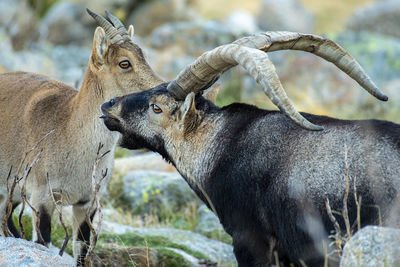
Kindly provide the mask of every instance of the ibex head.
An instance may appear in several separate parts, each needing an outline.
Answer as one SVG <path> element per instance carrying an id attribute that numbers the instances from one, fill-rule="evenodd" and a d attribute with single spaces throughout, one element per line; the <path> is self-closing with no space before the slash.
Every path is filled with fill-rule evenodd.
<path id="1" fill-rule="evenodd" d="M 202 115 L 196 111 L 195 94 L 200 94 L 217 80 L 219 76 L 232 67 L 239 65 L 246 69 L 262 87 L 264 91 L 274 104 L 295 123 L 308 130 L 323 130 L 321 126 L 314 124 L 303 117 L 295 108 L 285 92 L 276 73 L 273 65 L 265 52 L 284 49 L 296 49 L 313 53 L 333 63 L 355 80 L 370 93 L 381 100 L 386 101 L 387 97 L 380 91 L 353 57 L 332 41 L 313 35 L 284 32 L 268 32 L 268 33 L 240 39 L 231 44 L 223 45 L 205 53 L 179 73 L 176 79 L 167 84 L 161 85 L 149 91 L 113 99 L 102 106 L 106 126 L 112 130 L 116 130 L 128 135 L 133 134 L 126 132 L 134 127 L 136 133 L 140 132 L 144 136 L 150 136 L 149 130 L 159 128 L 161 132 L 167 133 L 171 122 L 185 134 L 196 128 Z M 136 135 L 130 140 L 139 139 Z M 211 102 L 207 107 L 211 107 Z"/>
<path id="2" fill-rule="evenodd" d="M 105 98 L 110 98 L 117 95 L 121 95 L 129 93 L 133 91 L 139 91 L 153 87 L 163 82 L 153 71 L 146 61 L 140 47 L 133 42 L 134 29 L 131 24 L 127 31 L 125 26 L 115 17 L 106 10 L 107 19 L 87 9 L 87 11 L 97 22 L 100 26 L 95 30 L 92 52 L 88 72 L 93 75 L 98 88 L 98 92 Z"/>
<path id="3" fill-rule="evenodd" d="M 161 153 L 164 149 L 164 144 L 162 140 L 169 140 L 175 143 L 188 137 L 193 131 L 198 135 L 198 128 L 203 119 L 207 120 L 209 112 L 217 107 L 210 101 L 201 96 L 196 97 L 194 93 L 190 93 L 184 100 L 178 100 L 167 91 L 167 82 L 150 90 L 121 97 L 114 98 L 102 105 L 103 118 L 105 123 L 109 130 L 122 132 L 123 139 L 120 146 L 131 149 L 146 148 L 150 146 Z M 212 122 L 206 125 L 210 130 Z"/>

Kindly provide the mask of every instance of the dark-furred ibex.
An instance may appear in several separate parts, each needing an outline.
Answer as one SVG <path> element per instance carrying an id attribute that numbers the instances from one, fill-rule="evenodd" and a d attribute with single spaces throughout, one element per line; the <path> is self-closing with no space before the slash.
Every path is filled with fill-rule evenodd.
<path id="1" fill-rule="evenodd" d="M 146 148 L 159 153 L 173 164 L 200 198 L 216 213 L 225 229 L 232 237 L 235 255 L 240 266 L 269 266 L 279 260 L 274 255 L 274 251 L 283 265 L 324 266 L 324 258 L 330 250 L 324 250 L 330 243 L 328 237 L 334 228 L 327 211 L 327 203 L 333 210 L 342 211 L 346 187 L 350 196 L 356 195 L 362 199 L 360 218 L 362 224 L 377 224 L 381 215 L 384 225 L 399 226 L 400 152 L 400 125 L 385 121 L 373 120 L 351 121 L 297 112 L 287 98 L 275 73 L 264 52 L 283 48 L 309 51 L 328 59 L 352 77 L 372 94 L 382 100 L 387 100 L 353 58 L 332 41 L 311 35 L 272 32 L 239 40 L 233 44 L 224 45 L 204 54 L 180 73 L 174 81 L 162 84 L 150 90 L 112 99 L 101 106 L 105 124 L 110 130 L 122 133 L 121 146 L 131 149 Z M 281 111 L 269 111 L 243 104 L 234 104 L 220 108 L 200 95 L 220 74 L 238 64 L 247 69 Z M 357 206 L 352 196 L 347 198 L 349 223 L 356 222 Z M 338 223 L 345 229 L 343 220 L 337 216 Z M 338 265 L 333 258 L 330 265 Z"/>
<path id="2" fill-rule="evenodd" d="M 53 193 L 65 205 L 73 205 L 73 217 L 74 254 L 80 265 L 85 256 L 90 234 L 85 218 L 92 192 L 91 177 L 99 143 L 104 144 L 103 151 L 111 151 L 97 166 L 98 176 L 107 171 L 106 182 L 111 175 L 113 166 L 113 153 L 118 137 L 118 133 L 110 133 L 98 118 L 100 104 L 110 98 L 153 87 L 163 82 L 153 71 L 146 61 L 140 47 L 132 41 L 133 33 L 132 24 L 127 31 L 119 20 L 106 11 L 107 19 L 88 10 L 89 14 L 101 25 L 95 30 L 92 52 L 82 85 L 79 91 L 65 84 L 45 76 L 33 73 L 19 72 L 4 73 L 0 75 L 0 129 L 0 175 L 3 185 L 1 193 L 0 217 L 3 218 L 6 210 L 5 204 L 7 197 L 6 179 L 11 168 L 13 176 L 25 153 L 29 149 L 48 133 L 55 131 L 39 144 L 43 152 L 28 178 L 27 189 L 31 196 L 31 203 L 40 215 L 40 232 L 46 246 L 50 241 L 50 220 L 55 207 L 50 194 L 46 176 L 48 176 Z M 19 235 L 10 217 L 8 224 L 9 229 L 15 236 Z M 13 200 L 14 209 L 22 200 L 16 194 Z"/>

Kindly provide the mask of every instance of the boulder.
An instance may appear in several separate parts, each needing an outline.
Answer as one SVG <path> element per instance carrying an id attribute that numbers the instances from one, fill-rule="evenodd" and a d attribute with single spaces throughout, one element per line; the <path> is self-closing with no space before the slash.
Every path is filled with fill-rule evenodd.
<path id="1" fill-rule="evenodd" d="M 160 216 L 162 216 L 171 212 L 176 212 L 191 203 L 195 203 L 199 205 L 200 201 L 186 182 L 178 173 L 174 173 L 151 171 L 132 171 L 123 178 L 124 190 L 125 197 L 131 204 L 132 212 L 135 214 L 144 214 L 155 213 Z"/>
<path id="2" fill-rule="evenodd" d="M 2 0 L 0 3 L 0 29 L 4 31 L 10 39 L 14 50 L 20 50 L 24 47 L 27 42 L 33 42 L 37 40 L 39 36 L 39 32 L 37 28 L 38 21 L 38 17 L 29 5 L 28 1 L 22 0 Z"/>
<path id="3" fill-rule="evenodd" d="M 214 239 L 230 244 L 232 243 L 231 237 L 225 232 L 221 223 L 217 216 L 204 204 L 199 207 L 197 211 L 198 215 L 198 222 L 196 227 L 195 232 L 199 233 L 208 237 Z"/>
<path id="4" fill-rule="evenodd" d="M 314 27 L 314 18 L 311 12 L 306 9 L 299 1 L 295 0 L 263 0 L 257 17 L 258 24 L 259 28 L 265 31 L 270 31 L 277 30 L 284 31 L 307 32 L 312 32 Z"/>
<path id="5" fill-rule="evenodd" d="M 356 233 L 346 244 L 343 251 L 343 255 L 340 262 L 340 267 L 352 267 L 363 266 L 367 267 L 390 266 L 400 266 L 400 230 L 386 227 L 371 226 L 367 226 Z"/>
<path id="6" fill-rule="evenodd" d="M 129 172 L 136 170 L 148 170 L 168 172 L 176 172 L 176 169 L 170 164 L 165 161 L 159 154 L 150 152 L 152 153 L 145 153 L 136 155 L 131 157 L 119 158 L 115 160 L 114 170 L 121 175 L 125 175 Z"/>
<path id="7" fill-rule="evenodd" d="M 147 240 L 149 247 L 154 247 L 171 250 L 181 255 L 189 261 L 193 263 L 193 257 L 197 259 L 197 261 L 202 260 L 202 255 L 206 256 L 209 261 L 222 263 L 222 266 L 231 266 L 235 263 L 235 259 L 232 246 L 222 242 L 208 238 L 200 234 L 185 230 L 181 230 L 169 228 L 138 228 L 127 226 L 118 225 L 117 223 L 110 223 L 103 221 L 102 234 L 99 239 L 110 243 L 114 243 L 122 242 L 126 245 L 133 246 L 139 246 L 143 240 Z M 174 251 L 174 249 L 178 249 L 181 251 Z"/>
<path id="8" fill-rule="evenodd" d="M 238 37 L 233 29 L 220 22 L 214 21 L 198 21 L 194 22 L 177 22 L 165 24 L 155 29 L 151 35 L 147 39 L 147 43 L 153 51 L 146 50 L 149 57 L 149 61 L 151 65 L 157 72 L 167 79 L 172 79 L 185 67 L 192 62 L 199 56 L 206 51 L 210 50 L 220 45 L 232 42 Z"/>
<path id="9" fill-rule="evenodd" d="M 204 236 L 190 231 L 167 228 L 137 228 L 134 232 L 140 235 L 153 236 L 159 236 L 164 237 L 174 243 L 182 245 L 188 248 L 193 251 L 201 253 L 207 256 L 211 261 L 215 262 L 228 263 L 228 262 L 233 263 L 235 262 L 235 258 L 233 252 L 233 247 L 229 245 L 222 242 L 210 239 Z"/>
<path id="10" fill-rule="evenodd" d="M 254 16 L 247 11 L 243 10 L 237 10 L 229 14 L 229 15 L 225 21 L 225 25 L 228 25 L 235 35 L 249 35 L 254 34 L 259 31 L 256 20 L 255 20 Z"/>
<path id="11" fill-rule="evenodd" d="M 43 246 L 33 242 L 18 238 L 4 237 L 0 237 L 0 265 L 4 267 L 12 267 L 16 266 L 33 267 L 39 266 L 43 267 L 48 266 L 48 267 L 57 266 L 62 267 L 75 266 L 75 262 L 72 257 L 65 253 L 62 257 L 58 255 L 58 249 L 49 249 Z"/>
<path id="12" fill-rule="evenodd" d="M 84 18 L 88 15 L 83 7 L 76 3 L 60 1 L 53 5 L 47 12 L 41 22 L 40 27 L 41 36 L 45 38 L 48 41 L 54 44 L 90 44 L 93 37 L 94 27 L 88 27 L 88 26 Z"/>
<path id="13" fill-rule="evenodd" d="M 400 2 L 397 0 L 386 0 L 382 1 L 376 1 L 361 7 L 356 10 L 350 17 L 346 24 L 346 27 L 351 30 L 358 31 L 365 31 L 369 32 L 382 34 L 398 38 L 400 38 Z"/>
<path id="14" fill-rule="evenodd" d="M 146 36 L 150 34 L 156 28 L 166 23 L 170 22 L 185 21 L 189 21 L 198 19 L 197 12 L 193 9 L 188 0 L 160 0 L 156 1 L 147 1 L 134 10 L 127 20 L 127 24 L 133 24 L 135 28 L 135 32 L 140 36 Z"/>

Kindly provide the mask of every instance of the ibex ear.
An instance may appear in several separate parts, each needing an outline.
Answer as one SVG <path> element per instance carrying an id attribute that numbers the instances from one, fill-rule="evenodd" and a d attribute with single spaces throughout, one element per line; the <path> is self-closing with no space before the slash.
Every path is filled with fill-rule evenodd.
<path id="1" fill-rule="evenodd" d="M 197 126 L 198 120 L 198 116 L 197 111 L 195 105 L 195 94 L 192 92 L 186 96 L 185 101 L 182 107 L 181 108 L 181 112 L 182 116 L 181 125 L 183 128 L 184 135 L 194 130 Z"/>
<path id="2" fill-rule="evenodd" d="M 133 38 L 134 34 L 134 29 L 133 25 L 130 25 L 128 29 L 128 33 L 131 39 Z"/>
<path id="3" fill-rule="evenodd" d="M 211 86 L 203 96 L 203 97 L 212 102 L 215 103 L 216 101 L 217 96 L 220 90 L 220 84 L 216 83 L 212 86 Z"/>
<path id="4" fill-rule="evenodd" d="M 97 66 L 95 67 L 100 67 L 103 63 L 104 65 L 105 54 L 108 48 L 108 42 L 104 29 L 101 27 L 97 27 L 94 34 L 93 45 L 92 51 L 93 63 Z"/>

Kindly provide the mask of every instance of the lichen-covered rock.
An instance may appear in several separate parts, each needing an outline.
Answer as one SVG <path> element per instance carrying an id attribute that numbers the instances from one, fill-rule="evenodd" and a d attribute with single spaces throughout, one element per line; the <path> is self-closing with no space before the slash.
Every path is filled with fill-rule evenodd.
<path id="1" fill-rule="evenodd" d="M 154 212 L 160 215 L 176 211 L 189 204 L 194 202 L 200 204 L 200 201 L 186 182 L 178 173 L 174 173 L 151 171 L 132 171 L 123 178 L 125 198 L 131 203 L 132 212 L 135 214 L 144 214 Z"/>
<path id="2" fill-rule="evenodd" d="M 361 266 L 366 267 L 371 267 L 386 266 L 391 267 L 400 266 L 400 230 L 391 228 L 374 226 L 367 226 L 359 231 L 346 243 L 340 263 L 340 267 L 357 267 Z"/>
<path id="3" fill-rule="evenodd" d="M 30 267 L 51 267 L 55 266 L 64 267 L 68 267 L 75 266 L 75 262 L 72 257 L 66 254 L 62 257 L 58 255 L 58 250 L 52 250 L 45 247 L 36 243 L 25 240 L 18 238 L 4 237 L 0 237 L 0 265 L 3 267 L 13 267 L 17 266 Z"/>
<path id="4" fill-rule="evenodd" d="M 184 230 L 173 229 L 167 228 L 137 228 L 134 232 L 141 235 L 152 236 L 161 236 L 166 238 L 172 242 L 182 245 L 193 251 L 206 255 L 210 260 L 214 262 L 227 263 L 233 263 L 236 261 L 233 252 L 233 248 L 232 246 L 219 241 L 213 240 L 199 234 Z"/>
<path id="5" fill-rule="evenodd" d="M 347 23 L 347 28 L 356 31 L 366 31 L 370 32 L 383 34 L 395 37 L 400 39 L 400 1 L 396 0 L 387 0 L 383 1 L 376 1 L 359 8 L 351 16 Z"/>
<path id="6" fill-rule="evenodd" d="M 363 33 L 347 31 L 334 38 L 334 40 L 347 50 L 361 65 L 376 83 L 380 83 L 387 82 L 393 79 L 400 77 L 400 61 L 398 60 L 400 57 L 400 40 L 391 37 L 387 37 L 377 34 L 373 34 L 365 32 Z"/>
<path id="7" fill-rule="evenodd" d="M 118 228 L 116 223 L 112 224 L 114 229 L 123 229 L 124 232 L 113 233 L 106 222 L 104 222 L 105 228 L 104 226 L 102 234 L 100 237 L 101 242 L 116 243 L 122 243 L 126 246 L 140 246 L 146 244 L 157 251 L 160 249 L 165 250 L 178 249 L 186 253 L 183 253 L 172 250 L 175 253 L 177 253 L 188 261 L 193 262 L 193 257 L 198 260 L 209 260 L 212 262 L 222 264 L 219 266 L 232 266 L 236 264 L 232 246 L 225 243 L 208 238 L 200 234 L 189 231 L 169 228 L 137 228 L 126 226 Z M 190 255 L 191 257 L 187 256 L 186 254 Z"/>
<path id="8" fill-rule="evenodd" d="M 263 0 L 259 12 L 257 16 L 258 25 L 262 30 L 267 31 L 279 30 L 282 31 L 309 32 L 313 32 L 314 23 L 314 19 L 312 13 L 307 10 L 299 1 L 295 0 Z"/>

